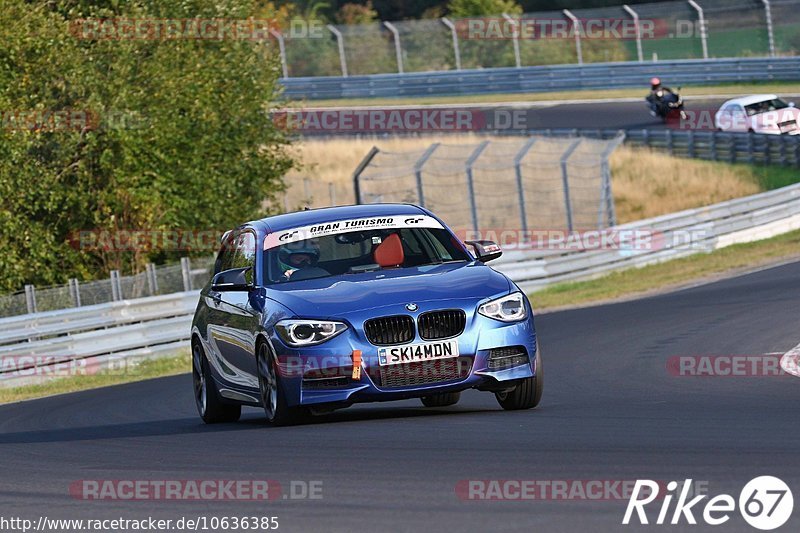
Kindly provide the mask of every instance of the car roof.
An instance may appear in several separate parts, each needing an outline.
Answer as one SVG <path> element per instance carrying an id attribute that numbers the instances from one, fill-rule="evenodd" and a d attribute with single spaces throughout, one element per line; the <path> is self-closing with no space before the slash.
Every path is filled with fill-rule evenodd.
<path id="1" fill-rule="evenodd" d="M 294 212 L 268 217 L 254 222 L 251 224 L 261 224 L 267 232 L 279 231 L 308 225 L 319 224 L 347 219 L 403 215 L 418 215 L 426 212 L 414 204 L 402 204 L 380 203 L 378 204 L 366 204 L 320 208 Z"/>
<path id="2" fill-rule="evenodd" d="M 723 106 L 731 104 L 738 104 L 744 106 L 769 100 L 779 98 L 774 94 L 760 94 L 754 95 L 745 96 L 729 100 L 724 103 Z"/>

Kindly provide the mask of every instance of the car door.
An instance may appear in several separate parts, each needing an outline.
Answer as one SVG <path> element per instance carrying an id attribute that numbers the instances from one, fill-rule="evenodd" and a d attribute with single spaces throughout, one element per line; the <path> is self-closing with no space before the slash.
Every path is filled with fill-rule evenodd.
<path id="1" fill-rule="evenodd" d="M 256 367 L 254 358 L 255 350 L 255 339 L 261 314 L 253 306 L 251 300 L 254 291 L 217 291 L 209 290 L 210 304 L 209 337 L 216 356 L 215 365 L 218 374 L 227 382 L 233 386 L 257 389 Z M 248 281 L 253 281 L 255 272 L 256 242 L 255 233 L 250 229 L 234 232 L 225 244 L 216 265 L 219 271 L 235 268 L 249 267 L 252 269 L 247 273 Z"/>
<path id="2" fill-rule="evenodd" d="M 738 104 L 731 105 L 731 128 L 727 131 L 738 132 L 747 132 L 750 127 L 748 118 L 743 107 Z"/>

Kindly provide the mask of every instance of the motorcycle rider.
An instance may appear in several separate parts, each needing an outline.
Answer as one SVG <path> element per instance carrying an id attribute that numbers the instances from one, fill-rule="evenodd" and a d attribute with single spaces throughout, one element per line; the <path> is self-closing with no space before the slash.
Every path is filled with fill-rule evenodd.
<path id="1" fill-rule="evenodd" d="M 659 102 L 663 99 L 666 94 L 675 94 L 670 88 L 662 85 L 660 80 L 658 77 L 654 77 L 650 80 L 651 92 L 646 98 L 646 99 L 650 105 L 652 115 L 657 116 Z"/>

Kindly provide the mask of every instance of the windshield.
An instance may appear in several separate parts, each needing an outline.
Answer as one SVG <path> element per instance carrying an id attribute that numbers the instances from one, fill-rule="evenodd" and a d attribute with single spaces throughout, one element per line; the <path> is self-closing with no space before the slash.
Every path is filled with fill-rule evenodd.
<path id="1" fill-rule="evenodd" d="M 745 106 L 745 109 L 748 116 L 759 114 L 789 107 L 788 104 L 779 98 L 771 99 Z"/>
<path id="2" fill-rule="evenodd" d="M 268 285 L 310 279 L 361 273 L 386 269 L 408 268 L 431 264 L 471 260 L 462 245 L 444 228 L 403 228 L 363 230 L 311 238 L 277 246 L 265 251 L 265 280 Z"/>

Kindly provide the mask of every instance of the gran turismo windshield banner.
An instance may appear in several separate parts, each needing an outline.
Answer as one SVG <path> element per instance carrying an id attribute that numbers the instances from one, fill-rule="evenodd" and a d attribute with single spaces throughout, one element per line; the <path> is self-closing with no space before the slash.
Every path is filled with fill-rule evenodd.
<path id="1" fill-rule="evenodd" d="M 433 217 L 425 215 L 398 215 L 396 216 L 374 217 L 333 221 L 284 230 L 268 234 L 265 238 L 264 249 L 266 250 L 290 243 L 320 237 L 357 231 L 412 228 L 422 228 L 443 229 L 443 225 Z"/>

